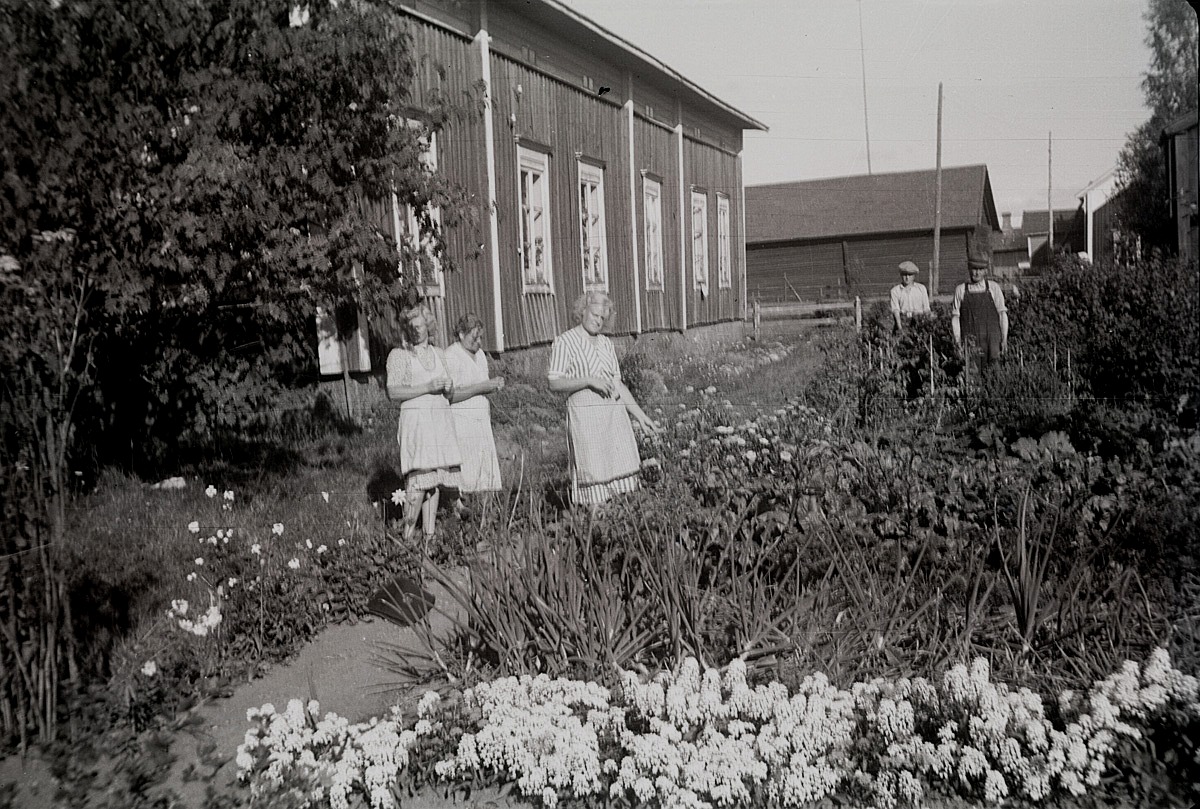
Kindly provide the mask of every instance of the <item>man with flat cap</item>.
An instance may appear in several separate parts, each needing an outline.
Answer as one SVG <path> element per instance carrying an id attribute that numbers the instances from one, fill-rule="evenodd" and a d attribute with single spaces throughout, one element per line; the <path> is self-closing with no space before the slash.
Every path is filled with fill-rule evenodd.
<path id="1" fill-rule="evenodd" d="M 914 317 L 929 315 L 930 307 L 927 289 L 924 285 L 915 281 L 918 270 L 917 265 L 911 261 L 904 261 L 899 266 L 901 282 L 892 288 L 890 294 L 890 306 L 897 332 L 903 331 L 905 324 Z"/>
<path id="2" fill-rule="evenodd" d="M 981 372 L 1002 355 L 1007 349 L 1008 317 L 1003 293 L 999 283 L 986 278 L 990 263 L 988 254 L 977 248 L 970 248 L 968 252 L 968 269 L 970 280 L 958 285 L 955 290 L 951 311 L 951 325 L 954 339 L 960 350 L 972 346 L 979 351 L 979 365 Z"/>

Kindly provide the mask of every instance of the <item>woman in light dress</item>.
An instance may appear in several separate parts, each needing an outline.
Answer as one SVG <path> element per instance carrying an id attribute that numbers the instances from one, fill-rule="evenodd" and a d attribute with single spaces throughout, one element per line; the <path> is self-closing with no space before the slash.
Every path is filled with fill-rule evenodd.
<path id="1" fill-rule="evenodd" d="M 404 535 L 406 539 L 413 535 L 419 513 L 427 541 L 434 533 L 440 486 L 459 488 L 461 484 L 461 460 L 450 403 L 453 387 L 441 350 L 430 344 L 430 313 L 426 307 L 416 307 L 403 312 L 403 327 L 407 345 L 390 351 L 387 361 L 387 393 L 390 398 L 401 402 L 398 432 L 401 462 L 401 475 L 404 481 Z"/>
<path id="2" fill-rule="evenodd" d="M 571 499 L 573 503 L 597 506 L 617 494 L 637 490 L 639 483 L 641 462 L 630 418 L 646 432 L 658 433 L 658 424 L 645 414 L 621 379 L 619 364 L 611 340 L 601 333 L 614 311 L 610 299 L 603 292 L 587 292 L 574 301 L 573 312 L 579 325 L 558 336 L 553 342 L 547 380 L 552 391 L 567 394 L 567 420 L 571 473 Z"/>
<path id="3" fill-rule="evenodd" d="M 474 313 L 468 313 L 459 319 L 455 328 L 456 341 L 445 352 L 446 366 L 453 384 L 453 390 L 450 398 L 461 459 L 462 492 L 489 492 L 501 489 L 500 470 L 490 416 L 490 406 L 487 396 L 504 388 L 504 378 L 490 378 L 486 353 L 482 349 L 483 323 Z"/>

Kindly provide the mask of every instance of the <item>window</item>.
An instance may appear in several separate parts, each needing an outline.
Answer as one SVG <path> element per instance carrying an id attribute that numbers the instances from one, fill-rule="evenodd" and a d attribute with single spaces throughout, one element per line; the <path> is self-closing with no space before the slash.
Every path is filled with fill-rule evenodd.
<path id="1" fill-rule="evenodd" d="M 694 288 L 706 295 L 709 288 L 708 267 L 707 194 L 702 190 L 693 190 L 691 196 L 691 205 L 692 261 Z"/>
<path id="2" fill-rule="evenodd" d="M 718 284 L 720 289 L 727 289 L 732 287 L 730 225 L 730 202 L 729 197 L 723 194 L 717 194 L 717 235 L 718 257 Z"/>
<path id="3" fill-rule="evenodd" d="M 519 192 L 520 264 L 522 271 L 523 291 L 527 293 L 553 293 L 549 214 L 549 155 L 518 146 L 519 178 Z"/>
<path id="4" fill-rule="evenodd" d="M 441 231 L 441 210 L 435 206 L 415 206 L 409 203 L 401 203 L 394 192 L 392 198 L 393 225 L 398 247 L 407 251 L 411 257 L 407 263 L 402 259 L 399 270 L 403 275 L 407 270 L 413 273 L 424 296 L 444 296 L 444 279 L 440 259 L 436 253 L 436 243 L 434 235 Z M 437 171 L 437 147 L 434 133 L 426 132 L 419 137 L 422 147 L 421 160 L 422 168 L 430 174 Z M 421 121 L 407 119 L 404 125 L 416 129 L 425 127 Z"/>
<path id="5" fill-rule="evenodd" d="M 585 290 L 608 291 L 606 236 L 604 210 L 603 169 L 579 161 L 579 208 L 581 228 L 581 255 Z"/>
<path id="6" fill-rule="evenodd" d="M 646 177 L 643 181 L 643 207 L 644 217 L 646 282 L 647 290 L 664 290 L 663 272 L 662 194 L 662 187 L 659 181 Z"/>

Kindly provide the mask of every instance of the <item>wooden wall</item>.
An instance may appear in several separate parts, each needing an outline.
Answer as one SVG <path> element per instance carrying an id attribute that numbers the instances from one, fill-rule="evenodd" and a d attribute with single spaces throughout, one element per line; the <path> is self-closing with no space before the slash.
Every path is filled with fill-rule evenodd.
<path id="1" fill-rule="evenodd" d="M 637 217 L 639 260 L 641 264 L 641 284 L 643 329 L 649 331 L 664 329 L 682 329 L 683 325 L 680 301 L 681 278 L 679 273 L 684 272 L 680 257 L 679 169 L 677 151 L 677 137 L 671 129 L 640 116 L 635 116 L 634 129 L 637 178 Z M 646 269 L 644 261 L 646 242 L 642 184 L 646 175 L 658 180 L 662 187 L 663 290 L 646 290 Z"/>
<path id="2" fill-rule="evenodd" d="M 797 293 L 803 301 L 816 301 L 850 295 L 883 295 L 898 282 L 898 263 L 911 259 L 921 270 L 917 280 L 928 286 L 933 250 L 932 234 L 895 234 L 882 236 L 819 240 L 776 245 L 747 245 L 747 297 L 765 302 L 796 301 Z M 943 233 L 940 253 L 941 293 L 950 293 L 957 284 L 967 280 L 966 264 L 968 231 L 958 230 Z"/>
<path id="3" fill-rule="evenodd" d="M 704 190 L 707 196 L 708 224 L 709 283 L 707 295 L 694 287 L 692 271 L 690 220 L 685 223 L 688 249 L 687 264 L 688 291 L 687 320 L 689 326 L 708 324 L 741 317 L 741 258 L 738 246 L 741 242 L 741 198 L 737 156 L 684 136 L 684 180 L 690 208 L 690 191 L 693 186 Z M 731 287 L 722 289 L 719 285 L 717 218 L 717 194 L 728 197 L 730 208 Z"/>

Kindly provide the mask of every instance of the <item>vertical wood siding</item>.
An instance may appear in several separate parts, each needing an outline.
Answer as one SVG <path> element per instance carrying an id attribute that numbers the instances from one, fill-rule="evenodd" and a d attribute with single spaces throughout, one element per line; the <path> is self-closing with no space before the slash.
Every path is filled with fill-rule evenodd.
<path id="1" fill-rule="evenodd" d="M 447 249 L 458 269 L 444 275 L 445 298 L 432 301 L 438 317 L 442 340 L 447 340 L 454 321 L 467 312 L 474 312 L 490 325 L 493 297 L 492 280 L 488 262 L 488 213 L 484 126 L 480 114 L 472 109 L 461 117 L 450 121 L 437 137 L 438 171 L 458 184 L 469 196 L 469 216 L 463 221 L 445 228 Z M 420 110 L 435 93 L 468 106 L 476 96 L 474 86 L 482 79 L 479 48 L 470 40 L 417 20 L 410 20 L 408 25 L 418 62 L 409 103 Z M 495 338 L 489 325 L 485 329 L 485 346 L 494 347 Z"/>
<path id="2" fill-rule="evenodd" d="M 508 346 L 515 348 L 547 342 L 574 323 L 569 309 L 575 297 L 583 291 L 577 154 L 604 167 L 605 210 L 609 287 L 616 311 L 610 332 L 629 333 L 636 329 L 632 264 L 633 239 L 629 231 L 628 160 L 623 109 L 495 53 L 492 60 L 497 176 L 497 198 L 500 240 L 502 302 Z M 549 147 L 551 251 L 555 294 L 524 294 L 519 259 L 518 137 L 529 148 Z"/>
<path id="3" fill-rule="evenodd" d="M 737 247 L 742 237 L 740 219 L 741 199 L 736 156 L 684 137 L 684 182 L 687 187 L 693 185 L 705 189 L 708 199 L 709 287 L 707 295 L 702 296 L 700 291 L 695 289 L 692 268 L 690 221 L 682 224 L 688 231 L 688 254 L 685 258 L 688 275 L 687 289 L 690 297 L 687 306 L 689 326 L 707 324 L 739 318 L 741 309 L 740 292 L 740 277 L 744 270 Z M 727 195 L 730 205 L 731 287 L 726 289 L 719 288 L 718 265 L 717 213 L 717 193 Z"/>
<path id="4" fill-rule="evenodd" d="M 682 329 L 678 278 L 683 270 L 679 247 L 679 181 L 678 162 L 675 153 L 675 137 L 674 132 L 635 116 L 635 159 L 638 241 L 639 256 L 645 256 L 646 243 L 645 220 L 642 191 L 643 171 L 655 175 L 662 183 L 662 222 L 663 290 L 645 290 L 646 271 L 644 260 L 642 268 L 642 298 L 643 326 L 645 330 Z"/>
<path id="5" fill-rule="evenodd" d="M 747 294 L 751 300 L 774 301 L 795 301 L 797 294 L 807 302 L 857 294 L 873 296 L 883 295 L 898 282 L 898 263 L 912 260 L 921 270 L 917 281 L 928 285 L 932 253 L 932 234 L 913 234 L 826 240 L 767 246 L 747 246 Z M 950 231 L 943 234 L 940 257 L 943 294 L 951 292 L 954 286 L 966 279 L 967 231 Z"/>

